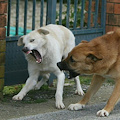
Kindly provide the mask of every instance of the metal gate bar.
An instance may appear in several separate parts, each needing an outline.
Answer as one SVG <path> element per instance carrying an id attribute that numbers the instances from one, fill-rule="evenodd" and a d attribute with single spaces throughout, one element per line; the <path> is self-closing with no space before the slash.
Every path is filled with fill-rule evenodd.
<path id="1" fill-rule="evenodd" d="M 102 0 L 102 2 L 101 7 L 102 5 L 101 12 L 101 26 L 103 29 L 103 34 L 105 34 L 105 30 L 106 18 L 106 0 Z"/>
<path id="2" fill-rule="evenodd" d="M 99 6 L 98 8 L 99 4 L 99 0 L 96 0 L 95 7 L 95 12 L 94 23 L 94 27 L 97 27 L 98 25 L 98 21 L 97 23 L 98 19 L 98 10 Z"/>
<path id="3" fill-rule="evenodd" d="M 59 23 L 61 26 L 62 22 L 62 10 L 63 0 L 60 0 L 59 13 L 60 13 L 59 16 Z"/>
<path id="4" fill-rule="evenodd" d="M 74 18 L 73 29 L 77 28 L 76 27 L 77 19 L 77 12 L 78 0 L 74 0 Z"/>
<path id="5" fill-rule="evenodd" d="M 44 0 L 41 0 L 41 8 L 40 21 L 40 27 L 43 26 L 43 22 L 44 10 Z"/>
<path id="6" fill-rule="evenodd" d="M 84 12 L 85 4 L 85 0 L 81 0 L 81 16 L 80 27 L 82 30 L 84 23 Z"/>
<path id="7" fill-rule="evenodd" d="M 88 28 L 92 27 L 90 26 L 91 22 L 91 12 L 92 0 L 89 0 L 88 13 L 88 19 L 87 23 L 88 21 L 87 28 Z"/>
<path id="8" fill-rule="evenodd" d="M 10 34 L 10 22 L 11 10 L 11 0 L 8 0 L 8 15 L 7 28 L 7 36 L 11 35 Z"/>
<path id="9" fill-rule="evenodd" d="M 36 29 L 35 28 L 35 19 L 36 7 L 36 0 L 33 0 L 33 8 L 32 21 L 32 30 Z"/>
<path id="10" fill-rule="evenodd" d="M 70 8 L 70 4 L 71 0 L 67 0 L 67 9 L 66 22 L 66 27 L 69 28 L 69 20 Z"/>
<path id="11" fill-rule="evenodd" d="M 28 0 L 25 0 L 25 4 L 24 13 L 24 35 L 26 35 L 27 25 L 27 8 Z"/>
<path id="12" fill-rule="evenodd" d="M 16 35 L 18 35 L 19 23 L 19 0 L 17 0 L 16 3 Z"/>

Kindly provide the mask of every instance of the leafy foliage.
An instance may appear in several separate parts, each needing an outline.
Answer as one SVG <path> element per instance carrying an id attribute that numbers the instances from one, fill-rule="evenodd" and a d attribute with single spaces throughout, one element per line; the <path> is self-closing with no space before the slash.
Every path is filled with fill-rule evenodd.
<path id="1" fill-rule="evenodd" d="M 74 13 L 75 15 L 74 10 L 74 4 L 71 4 L 70 7 L 70 11 L 69 16 L 67 16 L 67 5 L 65 4 L 64 3 L 65 9 L 62 13 L 62 25 L 65 26 L 66 26 L 67 18 L 68 17 L 69 17 L 69 27 L 72 28 L 73 28 L 75 18 L 74 17 Z M 78 4 L 77 8 L 76 17 L 77 21 L 76 19 L 76 27 L 80 27 L 81 17 L 81 4 Z M 59 13 L 60 12 L 56 11 L 56 24 L 59 24 Z M 82 17 L 84 17 L 83 20 L 84 18 L 83 22 L 84 20 L 84 25 L 82 26 L 85 26 L 86 25 L 85 20 L 85 15 Z M 84 15 L 86 11 L 84 9 Z"/>

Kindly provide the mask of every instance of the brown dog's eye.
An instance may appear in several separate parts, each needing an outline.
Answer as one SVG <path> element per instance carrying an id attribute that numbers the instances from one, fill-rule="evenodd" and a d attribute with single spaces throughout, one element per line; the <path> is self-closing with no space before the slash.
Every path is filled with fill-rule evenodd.
<path id="1" fill-rule="evenodd" d="M 75 61 L 72 57 L 72 55 L 70 58 L 70 62 L 75 62 Z"/>

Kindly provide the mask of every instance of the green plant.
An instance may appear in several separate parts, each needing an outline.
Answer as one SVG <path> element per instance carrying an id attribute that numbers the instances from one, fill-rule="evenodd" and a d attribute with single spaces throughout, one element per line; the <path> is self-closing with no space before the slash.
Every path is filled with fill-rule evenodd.
<path id="1" fill-rule="evenodd" d="M 72 28 L 73 28 L 74 22 L 74 4 L 71 4 L 70 7 L 69 20 L 69 27 Z M 81 17 L 81 4 L 82 3 L 78 4 L 77 8 L 76 17 L 76 27 L 80 27 Z M 67 16 L 67 6 L 68 5 L 64 4 L 65 9 L 64 10 L 62 13 L 62 25 L 65 26 L 66 26 Z M 59 24 L 59 13 L 60 12 L 56 11 L 56 24 Z M 84 27 L 86 25 L 85 20 L 83 20 L 84 22 Z M 84 11 L 84 13 L 85 13 L 85 12 Z"/>
<path id="2" fill-rule="evenodd" d="M 22 88 L 24 85 L 22 84 L 18 85 L 10 86 L 5 86 L 3 90 L 3 95 L 6 95 L 11 96 L 18 93 Z"/>

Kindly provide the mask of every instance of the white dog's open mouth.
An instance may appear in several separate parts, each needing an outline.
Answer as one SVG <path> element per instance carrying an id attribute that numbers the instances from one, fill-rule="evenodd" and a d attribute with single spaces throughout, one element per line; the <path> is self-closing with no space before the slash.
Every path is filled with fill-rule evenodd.
<path id="1" fill-rule="evenodd" d="M 34 50 L 28 51 L 26 53 L 27 55 L 30 54 L 35 58 L 37 63 L 41 63 L 42 62 L 42 58 L 41 55 L 37 50 L 33 49 Z"/>

